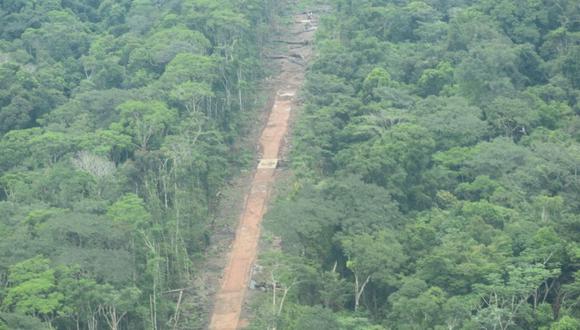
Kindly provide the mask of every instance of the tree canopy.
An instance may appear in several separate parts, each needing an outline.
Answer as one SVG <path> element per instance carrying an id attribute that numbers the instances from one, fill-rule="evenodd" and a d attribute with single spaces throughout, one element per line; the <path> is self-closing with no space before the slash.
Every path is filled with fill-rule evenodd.
<path id="1" fill-rule="evenodd" d="M 219 193 L 227 179 L 246 163 L 234 143 L 247 133 L 250 121 L 257 113 L 248 110 L 262 108 L 259 83 L 266 74 L 263 59 L 264 43 L 272 37 L 272 26 L 283 5 L 277 1 L 198 0 L 180 1 L 111 0 L 0 1 L 0 209 L 0 329 L 202 329 L 208 307 L 183 303 L 180 311 L 176 311 L 178 296 L 170 290 L 190 288 L 201 271 Z M 187 292 L 189 300 L 207 295 L 202 284 Z"/>
<path id="2" fill-rule="evenodd" d="M 318 55 L 310 67 L 303 96 L 304 105 L 293 134 L 290 189 L 283 188 L 265 220 L 270 235 L 280 236 L 283 254 L 305 258 L 318 275 L 309 274 L 310 286 L 296 288 L 282 315 L 275 315 L 273 323 L 289 329 L 300 329 L 287 323 L 289 318 L 306 322 L 301 329 L 320 328 L 311 315 L 315 311 L 332 329 L 574 329 L 580 319 L 578 272 L 580 185 L 578 178 L 580 94 L 578 82 L 578 51 L 580 43 L 580 8 L 577 1 L 534 1 L 488 0 L 484 1 L 388 0 L 358 1 L 326 1 L 331 11 L 322 17 L 316 44 Z"/>

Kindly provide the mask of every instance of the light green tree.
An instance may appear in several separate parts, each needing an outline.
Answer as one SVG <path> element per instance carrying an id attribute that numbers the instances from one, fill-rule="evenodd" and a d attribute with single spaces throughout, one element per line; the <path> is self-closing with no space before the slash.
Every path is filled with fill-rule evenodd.
<path id="1" fill-rule="evenodd" d="M 39 256 L 34 258 L 23 261 L 10 267 L 8 277 L 9 286 L 2 304 L 2 310 L 37 316 L 49 323 L 57 314 L 61 310 L 64 297 L 63 293 L 58 291 L 55 275 L 55 271 L 50 267 L 48 259 Z"/>

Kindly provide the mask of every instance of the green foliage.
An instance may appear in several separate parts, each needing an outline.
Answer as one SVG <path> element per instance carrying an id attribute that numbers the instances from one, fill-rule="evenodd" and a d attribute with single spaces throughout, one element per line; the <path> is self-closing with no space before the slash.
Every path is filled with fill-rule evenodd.
<path id="1" fill-rule="evenodd" d="M 379 281 L 384 281 L 389 284 L 396 280 L 395 274 L 397 270 L 406 260 L 403 249 L 392 232 L 384 230 L 371 234 L 367 234 L 348 236 L 341 239 L 341 245 L 347 258 L 346 267 L 358 277 L 364 281 L 367 278 L 375 279 Z"/>
<path id="2" fill-rule="evenodd" d="M 427 328 L 435 324 L 441 324 L 440 318 L 445 315 L 443 312 L 443 307 L 446 300 L 445 292 L 437 287 L 433 287 L 429 288 L 425 282 L 420 280 L 409 278 L 401 287 L 398 291 L 389 297 L 392 304 L 392 317 L 398 321 L 402 328 L 409 329 L 417 328 L 415 329 Z"/>
<path id="3" fill-rule="evenodd" d="M 38 318 L 14 313 L 0 313 L 0 329 L 5 330 L 31 330 L 29 329 L 38 330 L 47 330 L 49 329 L 48 325 L 42 323 Z"/>
<path id="4" fill-rule="evenodd" d="M 233 147 L 256 114 L 247 109 L 261 109 L 258 84 L 264 76 L 263 51 L 272 34 L 271 26 L 280 13 L 281 3 L 270 0 L 242 1 L 227 0 L 213 1 L 76 0 L 14 1 L 0 2 L 0 220 L 0 307 L 2 326 L 11 329 L 164 329 L 202 326 L 204 321 L 196 318 L 203 312 L 175 311 L 177 296 L 163 293 L 193 283 L 206 252 L 218 193 L 239 163 L 240 150 Z"/>
<path id="5" fill-rule="evenodd" d="M 565 316 L 561 318 L 561 319 L 550 326 L 550 330 L 568 330 L 577 329 L 580 325 L 580 321 L 569 316 Z"/>
<path id="6" fill-rule="evenodd" d="M 580 75 L 580 60 L 577 59 L 580 57 L 580 47 L 576 46 L 570 50 L 568 56 L 564 60 L 562 66 L 562 70 L 563 74 L 567 77 L 575 88 L 580 88 L 580 78 L 578 78 Z"/>
<path id="7" fill-rule="evenodd" d="M 299 291 L 290 301 L 307 309 L 323 307 L 332 310 L 340 328 L 445 329 L 570 329 L 578 327 L 578 215 L 580 211 L 578 171 L 578 77 L 579 7 L 572 1 L 520 1 L 498 0 L 472 1 L 343 1 L 332 2 L 333 11 L 322 17 L 317 40 L 318 55 L 312 64 L 305 87 L 304 108 L 293 135 L 292 168 L 295 175 L 290 193 L 279 198 L 267 215 L 268 228 L 281 237 L 284 252 L 306 258 L 320 267 L 322 283 L 314 281 L 312 290 Z M 288 310 L 286 317 L 300 318 L 301 314 Z M 351 285 L 350 295 L 344 296 L 344 283 Z M 357 175 L 364 185 L 347 178 Z"/>
<path id="8" fill-rule="evenodd" d="M 438 64 L 436 68 L 432 69 L 427 69 L 422 73 L 417 85 L 422 96 L 437 95 L 443 90 L 445 86 L 450 85 L 453 81 L 453 68 L 449 62 L 443 62 Z"/>
<path id="9" fill-rule="evenodd" d="M 54 271 L 49 268 L 49 260 L 38 257 L 36 258 L 27 260 L 10 267 L 8 278 L 11 287 L 7 291 L 6 296 L 2 304 L 5 310 L 22 314 L 37 315 L 49 315 L 55 313 L 61 307 L 64 297 L 61 293 L 56 291 L 56 282 Z"/>
<path id="10" fill-rule="evenodd" d="M 292 310 L 287 313 L 287 318 L 283 321 L 282 326 L 283 329 L 288 329 L 297 330 L 302 329 L 306 330 L 327 329 L 337 330 L 341 328 L 338 322 L 332 312 L 326 309 L 317 306 L 313 307 L 307 306 L 295 306 Z"/>
<path id="11" fill-rule="evenodd" d="M 113 222 L 117 224 L 121 227 L 127 228 L 132 231 L 144 226 L 150 221 L 151 216 L 145 208 L 144 201 L 138 196 L 134 194 L 127 194 L 123 196 L 109 208 L 107 215 L 111 218 Z"/>

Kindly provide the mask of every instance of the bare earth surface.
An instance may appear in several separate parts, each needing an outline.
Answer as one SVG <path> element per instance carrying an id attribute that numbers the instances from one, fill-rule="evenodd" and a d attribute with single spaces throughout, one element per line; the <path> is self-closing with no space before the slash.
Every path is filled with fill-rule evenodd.
<path id="1" fill-rule="evenodd" d="M 275 178 L 276 166 L 281 154 L 291 118 L 291 112 L 297 101 L 295 97 L 304 80 L 305 67 L 312 54 L 312 44 L 315 27 L 315 19 L 305 14 L 295 16 L 292 23 L 288 26 L 288 30 L 281 43 L 289 46 L 285 54 L 271 56 L 280 61 L 281 72 L 273 82 L 278 88 L 274 104 L 271 110 L 267 124 L 262 133 L 260 139 L 261 160 L 256 169 L 239 222 L 218 293 L 215 295 L 209 330 L 233 330 L 242 328 L 244 322 L 240 321 L 244 301 L 251 275 L 251 270 L 257 255 L 260 236 L 261 223 Z"/>

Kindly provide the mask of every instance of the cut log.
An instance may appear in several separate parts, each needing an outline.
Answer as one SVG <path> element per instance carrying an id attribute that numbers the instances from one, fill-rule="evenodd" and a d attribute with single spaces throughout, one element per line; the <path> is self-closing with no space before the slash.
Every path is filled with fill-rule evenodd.
<path id="1" fill-rule="evenodd" d="M 293 58 L 288 58 L 288 61 L 295 64 L 302 66 L 306 66 L 305 65 L 304 61 L 300 61 Z"/>
<path id="2" fill-rule="evenodd" d="M 296 53 L 292 53 L 288 56 L 292 57 L 297 58 L 301 60 L 304 60 L 304 57 L 300 54 Z"/>
<path id="3" fill-rule="evenodd" d="M 284 43 L 292 45 L 309 45 L 309 41 L 296 41 L 278 40 L 273 41 L 275 42 Z"/>

